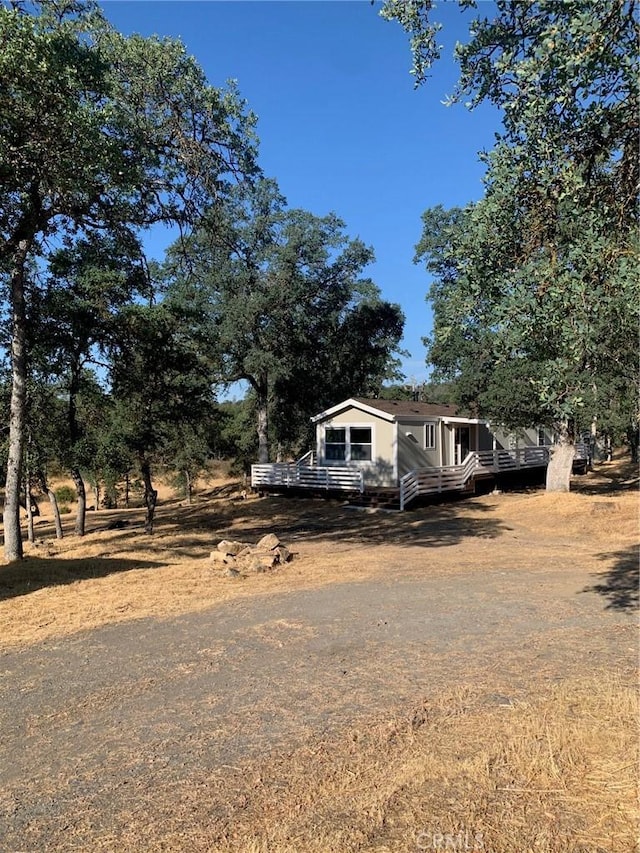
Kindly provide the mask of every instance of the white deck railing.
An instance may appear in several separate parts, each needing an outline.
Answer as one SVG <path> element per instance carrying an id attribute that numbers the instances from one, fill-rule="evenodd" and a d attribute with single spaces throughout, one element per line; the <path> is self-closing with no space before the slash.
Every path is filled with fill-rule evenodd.
<path id="1" fill-rule="evenodd" d="M 400 480 L 400 508 L 404 509 L 409 502 L 420 496 L 449 491 L 462 491 L 475 478 L 499 473 L 546 466 L 549 460 L 550 446 L 535 446 L 508 450 L 504 449 L 470 452 L 461 465 L 419 469 L 409 472 Z M 588 452 L 584 444 L 575 444 L 575 460 L 584 460 L 588 458 Z"/>
<path id="2" fill-rule="evenodd" d="M 409 502 L 421 496 L 446 492 L 465 490 L 474 479 L 499 473 L 546 466 L 549 460 L 550 446 L 532 447 L 469 452 L 462 464 L 418 469 L 409 472 L 401 478 L 399 491 L 400 509 L 404 509 Z M 311 451 L 294 463 L 254 464 L 251 468 L 251 484 L 253 488 L 270 487 L 301 488 L 364 492 L 364 479 L 362 471 L 352 468 L 314 465 L 314 455 Z M 588 452 L 583 444 L 575 444 L 575 460 L 588 459 Z"/>
<path id="3" fill-rule="evenodd" d="M 364 477 L 362 471 L 352 468 L 327 466 L 323 467 L 313 465 L 313 457 L 307 454 L 294 463 L 255 464 L 251 466 L 251 484 L 253 488 L 270 487 L 304 488 L 343 491 L 353 491 L 364 492 Z"/>

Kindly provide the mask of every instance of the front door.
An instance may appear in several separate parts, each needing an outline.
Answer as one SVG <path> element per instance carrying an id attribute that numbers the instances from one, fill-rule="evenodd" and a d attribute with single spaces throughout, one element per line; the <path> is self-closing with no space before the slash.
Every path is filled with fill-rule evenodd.
<path id="1" fill-rule="evenodd" d="M 455 464 L 460 466 L 468 454 L 470 449 L 470 428 L 467 426 L 455 428 L 454 442 L 455 444 Z"/>

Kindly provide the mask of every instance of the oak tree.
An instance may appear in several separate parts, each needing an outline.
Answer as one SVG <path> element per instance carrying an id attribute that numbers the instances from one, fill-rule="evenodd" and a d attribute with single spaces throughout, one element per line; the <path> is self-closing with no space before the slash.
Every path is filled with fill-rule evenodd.
<path id="1" fill-rule="evenodd" d="M 635 0 L 555 2 L 551 0 L 496 2 L 494 17 L 479 17 L 471 23 L 468 42 L 455 48 L 462 74 L 452 100 L 468 99 L 471 106 L 488 100 L 502 111 L 503 129 L 493 150 L 484 156 L 487 167 L 484 198 L 462 211 L 431 210 L 425 214 L 423 239 L 418 247 L 418 259 L 425 259 L 436 280 L 431 290 L 435 319 L 428 357 L 481 413 L 510 426 L 521 426 L 525 420 L 553 425 L 561 441 L 548 470 L 548 486 L 567 489 L 577 427 L 605 420 L 611 408 L 628 414 L 631 428 L 637 424 L 638 235 L 639 160 L 637 156 L 639 104 L 637 47 L 639 31 Z M 411 35 L 417 83 L 422 83 L 438 54 L 437 29 L 429 0 L 389 1 L 383 14 L 399 21 Z"/>
<path id="2" fill-rule="evenodd" d="M 205 322 L 201 335 L 214 357 L 212 368 L 217 379 L 228 384 L 243 380 L 249 385 L 257 419 L 258 461 L 270 461 L 269 419 L 276 429 L 275 446 L 293 441 L 292 426 L 307 425 L 309 417 L 342 393 L 355 394 L 382 382 L 402 334 L 403 317 L 399 307 L 383 301 L 376 286 L 363 272 L 373 260 L 373 251 L 360 240 L 347 237 L 344 223 L 334 214 L 319 217 L 305 210 L 288 209 L 273 180 L 263 179 L 252 184 L 238 184 L 224 204 L 216 207 L 189 241 L 179 241 L 170 251 L 165 271 L 173 297 L 196 308 Z"/>
<path id="3" fill-rule="evenodd" d="M 26 335 L 26 270 L 30 258 L 41 253 L 43 244 L 79 229 L 116 225 L 137 229 L 161 220 L 184 222 L 220 197 L 228 176 L 254 169 L 253 121 L 234 89 L 219 90 L 208 85 L 201 69 L 179 41 L 119 34 L 108 24 L 96 3 L 78 0 L 44 0 L 34 3 L 0 3 L 0 269 L 8 285 L 11 331 L 12 391 L 4 518 L 5 555 L 10 561 L 22 557 L 19 517 L 19 493 L 24 442 L 24 420 L 27 368 Z"/>

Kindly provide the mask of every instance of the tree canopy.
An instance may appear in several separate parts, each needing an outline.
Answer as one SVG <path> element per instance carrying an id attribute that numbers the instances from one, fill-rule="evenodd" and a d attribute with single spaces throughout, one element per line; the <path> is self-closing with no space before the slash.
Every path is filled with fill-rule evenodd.
<path id="1" fill-rule="evenodd" d="M 380 385 L 386 376 L 402 333 L 403 317 L 398 307 L 382 300 L 378 289 L 364 273 L 374 254 L 361 240 L 347 237 L 344 224 L 334 213 L 319 217 L 305 210 L 288 209 L 274 181 L 266 178 L 250 184 L 238 184 L 225 203 L 215 207 L 190 239 L 178 241 L 170 252 L 165 269 L 168 286 L 167 297 L 190 305 L 207 323 L 193 334 L 205 336 L 214 364 L 214 374 L 226 384 L 246 380 L 254 395 L 257 417 L 258 454 L 260 461 L 269 461 L 269 416 L 276 431 L 275 444 L 296 446 L 302 429 L 306 437 L 309 417 L 348 388 L 349 395 Z"/>
<path id="2" fill-rule="evenodd" d="M 222 198 L 232 178 L 256 172 L 254 120 L 234 88 L 220 89 L 208 85 L 200 67 L 177 40 L 123 36 L 110 26 L 95 3 L 82 0 L 42 0 L 36 3 L 0 4 L 0 270 L 7 285 L 11 333 L 12 389 L 4 519 L 6 558 L 17 559 L 22 553 L 19 520 L 19 498 L 24 444 L 27 366 L 28 266 L 43 255 L 48 244 L 81 232 L 104 228 L 132 233 L 159 220 L 184 225 Z"/>
<path id="3" fill-rule="evenodd" d="M 434 331 L 428 340 L 429 358 L 444 378 L 455 379 L 463 402 L 512 427 L 534 422 L 553 425 L 564 440 L 572 441 L 577 427 L 610 421 L 612 412 L 623 413 L 629 427 L 637 427 L 638 229 L 638 24 L 634 0 L 610 0 L 604 3 L 515 0 L 495 4 L 495 18 L 479 17 L 470 26 L 470 41 L 455 48 L 462 72 L 453 101 L 469 98 L 471 107 L 487 99 L 503 110 L 503 129 L 493 150 L 483 156 L 487 167 L 484 198 L 464 209 L 448 211 L 438 208 L 425 212 L 417 256 L 435 277 L 430 293 L 434 309 Z M 411 35 L 417 83 L 423 82 L 438 53 L 431 3 L 389 1 L 382 14 L 398 20 Z"/>

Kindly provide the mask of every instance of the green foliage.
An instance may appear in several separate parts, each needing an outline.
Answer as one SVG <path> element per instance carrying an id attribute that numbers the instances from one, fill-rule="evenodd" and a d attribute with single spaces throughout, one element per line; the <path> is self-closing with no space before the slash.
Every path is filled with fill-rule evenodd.
<path id="1" fill-rule="evenodd" d="M 244 105 L 233 88 L 223 91 L 208 86 L 200 68 L 178 40 L 122 36 L 111 28 L 94 2 L 45 1 L 15 8 L 0 7 L 0 191 L 0 257 L 12 255 L 20 235 L 32 239 L 40 232 L 108 222 L 115 226 L 144 225 L 159 219 L 183 219 L 219 196 L 221 175 L 253 169 L 253 117 L 244 113 Z"/>
<path id="2" fill-rule="evenodd" d="M 180 435 L 197 434 L 196 427 L 211 411 L 213 400 L 208 363 L 182 324 L 182 317 L 176 307 L 163 303 L 155 306 L 130 305 L 120 313 L 118 332 L 112 343 L 111 376 L 114 407 L 113 417 L 118 426 L 119 440 L 115 447 L 123 447 L 138 460 L 162 454 L 163 450 L 180 439 Z M 188 426 L 193 433 L 182 432 Z"/>
<path id="3" fill-rule="evenodd" d="M 12 386 L 4 511 L 5 555 L 10 560 L 22 557 L 19 517 L 19 497 L 26 432 L 27 318 L 31 309 L 27 273 L 35 258 L 42 261 L 44 242 L 62 243 L 80 233 L 102 228 L 131 239 L 138 230 L 159 221 L 189 224 L 205 209 L 215 205 L 233 177 L 256 172 L 254 122 L 233 86 L 221 91 L 208 86 L 201 69 L 179 41 L 120 35 L 110 26 L 95 3 L 82 0 L 43 0 L 39 2 L 0 4 L 0 276 L 9 284 L 11 326 Z M 84 326 L 98 308 L 100 286 L 85 277 L 73 300 L 73 320 L 65 331 Z M 70 377 L 69 433 L 71 455 L 77 455 L 81 437 L 74 409 L 81 358 L 77 353 Z M 60 332 L 69 316 L 65 296 L 58 291 L 53 300 L 62 313 Z M 112 294 L 117 292 L 118 269 L 111 268 L 107 277 Z M 69 271 L 74 265 L 73 251 L 59 260 Z M 75 268 L 71 277 L 77 285 L 83 279 Z M 74 480 L 79 480 L 77 458 L 73 464 Z M 90 292 L 89 306 L 80 304 Z"/>
<path id="4" fill-rule="evenodd" d="M 399 400 L 424 402 L 438 404 L 455 404 L 457 400 L 456 390 L 453 383 L 445 382 L 425 381 L 421 383 L 414 382 L 410 384 L 392 384 L 383 386 L 380 390 L 378 397 L 385 400 Z"/>
<path id="5" fill-rule="evenodd" d="M 170 253 L 165 268 L 168 300 L 195 308 L 203 323 L 192 331 L 217 357 L 218 378 L 227 384 L 244 379 L 252 389 L 259 426 L 259 454 L 267 453 L 267 420 L 269 416 L 276 445 L 291 447 L 298 443 L 311 415 L 338 398 L 378 388 L 387 376 L 402 332 L 403 318 L 398 307 L 382 301 L 377 287 L 362 272 L 374 257 L 371 248 L 346 236 L 344 223 L 333 214 L 321 218 L 303 210 L 288 210 L 274 181 L 264 180 L 240 185 L 231 193 L 228 202 L 215 208 L 190 240 L 177 242 Z"/>
<path id="6" fill-rule="evenodd" d="M 258 441 L 255 427 L 256 417 L 255 397 L 250 391 L 243 400 L 222 402 L 218 404 L 219 427 L 216 433 L 215 449 L 219 455 L 233 460 L 231 473 L 236 475 L 249 474 L 251 465 L 256 461 L 258 454 Z"/>
<path id="7" fill-rule="evenodd" d="M 63 459 L 67 444 L 65 440 L 68 434 L 65 408 L 58 385 L 54 382 L 49 382 L 43 374 L 33 373 L 27 389 L 26 429 L 27 435 L 25 456 L 34 484 L 43 487 L 50 477 L 61 474 L 59 464 Z"/>
<path id="8" fill-rule="evenodd" d="M 176 424 L 176 428 L 168 438 L 163 449 L 163 456 L 170 473 L 172 485 L 183 495 L 188 495 L 188 483 L 191 488 L 199 475 L 205 470 L 207 462 L 211 456 L 211 451 L 209 442 L 210 432 L 210 416 L 214 413 L 213 405 L 208 404 L 200 419 Z"/>
<path id="9" fill-rule="evenodd" d="M 66 504 L 73 503 L 76 499 L 76 493 L 74 488 L 67 485 L 63 485 L 55 488 L 55 494 L 58 501 L 62 504 Z"/>
<path id="10" fill-rule="evenodd" d="M 485 198 L 463 210 L 430 209 L 423 217 L 424 233 L 416 252 L 435 278 L 429 295 L 434 307 L 434 333 L 426 343 L 438 377 L 455 382 L 458 400 L 512 426 L 540 423 L 577 428 L 626 417 L 628 427 L 637 423 L 638 236 L 638 25 L 633 2 L 522 2 L 496 3 L 496 17 L 480 19 L 471 25 L 469 42 L 456 49 L 462 72 L 453 101 L 470 95 L 472 106 L 487 99 L 503 110 L 504 132 L 486 158 Z M 385 14 L 400 21 L 412 34 L 419 79 L 435 57 L 430 2 L 386 3 Z"/>
<path id="11" fill-rule="evenodd" d="M 380 390 L 379 398 L 385 400 L 408 401 L 414 399 L 414 392 L 411 386 L 396 384 L 383 386 Z"/>
<path id="12" fill-rule="evenodd" d="M 37 346 L 46 347 L 50 363 L 60 374 L 74 362 L 90 360 L 94 346 L 105 351 L 116 316 L 121 308 L 136 299 L 151 297 L 151 289 L 141 247 L 137 239 L 128 232 L 100 232 L 92 231 L 65 241 L 64 247 L 56 249 L 48 256 L 46 273 L 42 276 L 43 287 L 31 289 L 30 318 L 34 338 L 30 345 L 31 353 Z"/>

